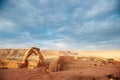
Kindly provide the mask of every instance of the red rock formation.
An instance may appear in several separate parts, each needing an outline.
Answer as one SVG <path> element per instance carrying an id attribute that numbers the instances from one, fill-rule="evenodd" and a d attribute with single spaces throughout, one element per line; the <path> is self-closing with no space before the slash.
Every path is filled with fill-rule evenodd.
<path id="1" fill-rule="evenodd" d="M 29 49 L 25 52 L 24 57 L 21 64 L 17 67 L 21 68 L 25 68 L 28 67 L 28 60 L 27 60 L 33 52 L 37 57 L 38 55 L 38 59 L 37 66 L 35 67 L 45 66 L 44 58 L 40 51 L 40 49 L 35 47 L 33 47 Z"/>

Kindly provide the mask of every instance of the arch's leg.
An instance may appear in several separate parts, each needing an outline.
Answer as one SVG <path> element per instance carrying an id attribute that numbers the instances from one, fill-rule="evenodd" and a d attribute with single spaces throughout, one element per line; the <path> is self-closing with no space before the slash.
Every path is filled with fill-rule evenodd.
<path id="1" fill-rule="evenodd" d="M 33 52 L 32 48 L 31 47 L 28 51 L 27 49 L 27 53 L 26 51 L 22 62 L 22 63 L 26 63 L 26 62 L 29 57 Z"/>
<path id="2" fill-rule="evenodd" d="M 31 47 L 30 49 L 26 51 L 22 62 L 18 67 L 21 68 L 27 68 L 28 66 L 28 60 L 27 60 L 32 53 L 33 52 Z"/>
<path id="3" fill-rule="evenodd" d="M 40 51 L 39 50 L 38 58 L 37 67 L 41 66 L 45 66 L 44 58 Z"/>
<path id="4" fill-rule="evenodd" d="M 39 49 L 33 49 L 34 53 L 37 55 L 38 59 L 38 61 L 36 67 L 45 66 L 44 58 Z"/>

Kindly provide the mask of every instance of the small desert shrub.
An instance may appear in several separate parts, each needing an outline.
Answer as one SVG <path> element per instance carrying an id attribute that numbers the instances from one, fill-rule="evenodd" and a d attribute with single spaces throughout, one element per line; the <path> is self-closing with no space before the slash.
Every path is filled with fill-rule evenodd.
<path id="1" fill-rule="evenodd" d="M 113 63 L 110 61 L 108 61 L 108 63 Z"/>
<path id="2" fill-rule="evenodd" d="M 97 77 L 98 78 L 93 77 L 89 79 L 92 80 L 101 80 L 101 79 Z"/>
<path id="3" fill-rule="evenodd" d="M 116 76 L 112 74 L 108 74 L 110 75 L 106 75 L 109 79 L 118 80 L 120 80 L 120 77 Z"/>
<path id="4" fill-rule="evenodd" d="M 114 78 L 114 75 L 112 74 L 107 75 L 108 78 Z"/>
<path id="5" fill-rule="evenodd" d="M 115 77 L 116 80 L 120 80 L 120 77 Z"/>
<path id="6" fill-rule="evenodd" d="M 97 64 L 94 64 L 94 66 L 97 66 Z"/>
<path id="7" fill-rule="evenodd" d="M 92 78 L 89 79 L 91 80 L 96 80 L 94 77 Z"/>
<path id="8" fill-rule="evenodd" d="M 106 62 L 105 61 L 102 62 L 105 66 Z"/>

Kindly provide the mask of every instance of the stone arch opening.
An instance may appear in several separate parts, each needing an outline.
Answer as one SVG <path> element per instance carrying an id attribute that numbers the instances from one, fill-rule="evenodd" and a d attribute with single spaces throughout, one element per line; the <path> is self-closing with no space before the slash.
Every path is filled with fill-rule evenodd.
<path id="1" fill-rule="evenodd" d="M 43 55 L 41 53 L 39 48 L 33 47 L 29 49 L 25 52 L 24 57 L 21 64 L 17 67 L 22 68 L 27 68 L 28 66 L 28 58 L 29 58 L 31 54 L 35 54 L 38 58 L 38 61 L 36 67 L 44 66 L 45 64 Z"/>

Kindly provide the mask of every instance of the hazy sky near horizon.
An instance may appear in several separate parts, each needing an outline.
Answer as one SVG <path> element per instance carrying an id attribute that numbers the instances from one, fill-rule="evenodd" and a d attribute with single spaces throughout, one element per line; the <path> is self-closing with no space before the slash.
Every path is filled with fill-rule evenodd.
<path id="1" fill-rule="evenodd" d="M 120 49 L 120 0 L 0 0 L 0 48 L 28 48 L 34 46 L 38 47 L 42 49 L 57 49 L 61 50 L 70 49 Z"/>

